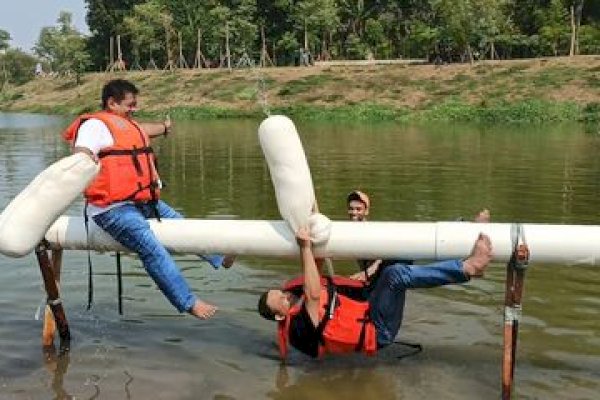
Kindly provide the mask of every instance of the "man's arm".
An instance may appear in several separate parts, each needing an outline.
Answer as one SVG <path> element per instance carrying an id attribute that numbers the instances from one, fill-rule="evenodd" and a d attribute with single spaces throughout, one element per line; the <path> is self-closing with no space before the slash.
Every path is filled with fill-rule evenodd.
<path id="1" fill-rule="evenodd" d="M 315 327 L 319 325 L 319 308 L 321 292 L 320 274 L 319 273 L 312 250 L 310 238 L 308 230 L 305 228 L 300 228 L 296 235 L 298 243 L 300 247 L 300 253 L 304 279 L 303 288 L 305 296 L 305 307 Z"/>
<path id="2" fill-rule="evenodd" d="M 88 148 L 86 147 L 77 146 L 73 147 L 72 152 L 73 154 L 78 153 L 83 153 L 87 155 L 97 164 L 99 160 L 96 154 Z"/>
<path id="3" fill-rule="evenodd" d="M 86 120 L 79 128 L 77 136 L 72 151 L 74 153 L 80 152 L 89 156 L 94 162 L 98 163 L 98 154 L 101 150 L 114 144 L 114 140 L 106 125 L 100 120 L 92 118 L 93 119 Z"/>
<path id="4" fill-rule="evenodd" d="M 366 277 L 364 271 L 359 272 L 349 276 L 350 279 L 362 281 L 364 282 L 367 278 L 369 278 L 375 274 L 381 265 L 382 261 L 383 260 L 380 259 L 373 261 L 366 270 Z"/>
<path id="5" fill-rule="evenodd" d="M 150 138 L 154 138 L 162 136 L 166 136 L 170 133 L 172 125 L 170 118 L 167 116 L 163 122 L 149 122 L 139 123 L 140 126 L 146 133 Z"/>

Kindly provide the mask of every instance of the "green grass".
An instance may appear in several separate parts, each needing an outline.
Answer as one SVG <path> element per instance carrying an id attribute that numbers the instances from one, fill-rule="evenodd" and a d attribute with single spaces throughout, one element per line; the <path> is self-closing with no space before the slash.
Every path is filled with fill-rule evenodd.
<path id="1" fill-rule="evenodd" d="M 587 79 L 588 86 L 595 88 L 600 88 L 600 77 L 596 76 L 592 76 Z"/>
<path id="2" fill-rule="evenodd" d="M 434 105 L 420 113 L 418 119 L 428 121 L 454 121 L 488 123 L 540 123 L 570 121 L 581 119 L 581 111 L 578 105 L 570 102 L 556 103 L 533 99 L 514 102 L 499 101 L 494 103 L 483 102 L 478 105 L 466 104 L 459 101 L 449 101 L 438 105 Z"/>
<path id="3" fill-rule="evenodd" d="M 581 120 L 587 123 L 600 123 L 600 102 L 592 102 L 583 107 L 582 112 L 582 116 Z"/>
<path id="4" fill-rule="evenodd" d="M 290 96 L 308 92 L 332 80 L 332 76 L 325 74 L 321 74 L 319 75 L 313 75 L 309 76 L 299 79 L 290 81 L 284 84 L 277 94 L 280 96 Z M 335 79 L 336 83 L 339 83 L 340 79 Z"/>

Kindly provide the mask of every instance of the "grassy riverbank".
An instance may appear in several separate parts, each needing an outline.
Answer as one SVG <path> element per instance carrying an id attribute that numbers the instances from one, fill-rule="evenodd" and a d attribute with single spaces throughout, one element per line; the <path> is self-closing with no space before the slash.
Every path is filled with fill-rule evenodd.
<path id="1" fill-rule="evenodd" d="M 420 121 L 424 120 L 499 123 L 507 122 L 600 121 L 600 56 L 581 56 L 574 58 L 556 58 L 455 64 L 436 67 L 432 65 L 387 65 L 296 68 L 271 68 L 260 70 L 185 70 L 173 72 L 147 71 L 106 74 L 98 73 L 84 75 L 81 86 L 75 85 L 72 78 L 39 78 L 23 86 L 9 88 L 0 94 L 0 110 L 70 114 L 97 109 L 101 85 L 108 79 L 120 77 L 134 81 L 142 90 L 141 105 L 147 114 L 170 112 L 173 117 L 190 119 L 209 118 L 261 117 L 264 113 L 259 99 L 264 98 L 271 113 L 284 113 L 300 119 L 385 120 Z"/>

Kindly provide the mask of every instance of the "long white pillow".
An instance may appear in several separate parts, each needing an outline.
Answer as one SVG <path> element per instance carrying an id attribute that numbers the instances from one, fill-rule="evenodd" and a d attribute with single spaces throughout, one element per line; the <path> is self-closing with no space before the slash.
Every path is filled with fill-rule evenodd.
<path id="1" fill-rule="evenodd" d="M 59 217 L 90 183 L 98 173 L 100 168 L 87 154 L 77 153 L 60 160 L 51 165 L 34 178 L 35 179 L 9 203 L 0 216 L 0 253 L 13 257 L 21 257 L 31 252 L 42 239 L 53 222 Z"/>
<path id="2" fill-rule="evenodd" d="M 324 216 L 310 218 L 315 204 L 315 195 L 310 171 L 303 147 L 294 124 L 288 117 L 277 115 L 269 117 L 262 122 L 258 131 L 260 143 L 268 165 L 276 196 L 277 203 L 281 216 L 289 225 L 293 232 L 297 231 L 299 227 L 310 227 L 312 240 L 316 244 L 324 243 L 329 237 L 330 227 L 330 221 Z"/>

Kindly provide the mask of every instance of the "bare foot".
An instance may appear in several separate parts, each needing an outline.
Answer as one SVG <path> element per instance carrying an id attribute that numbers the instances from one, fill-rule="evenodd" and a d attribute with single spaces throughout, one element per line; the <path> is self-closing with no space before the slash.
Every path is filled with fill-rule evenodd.
<path id="1" fill-rule="evenodd" d="M 474 217 L 474 222 L 483 223 L 489 223 L 491 220 L 491 215 L 489 210 L 487 209 L 483 209 Z"/>
<path id="2" fill-rule="evenodd" d="M 484 271 L 492 258 L 492 245 L 489 237 L 481 232 L 474 244 L 469 257 L 463 261 L 463 272 L 470 277 L 479 277 L 483 276 Z"/>
<path id="3" fill-rule="evenodd" d="M 230 268 L 233 264 L 235 260 L 236 256 L 237 255 L 225 255 L 224 260 L 223 258 L 222 266 L 225 268 Z"/>
<path id="4" fill-rule="evenodd" d="M 195 304 L 190 311 L 190 313 L 197 318 L 202 319 L 208 319 L 212 317 L 217 311 L 217 307 L 199 300 L 196 300 Z"/>

